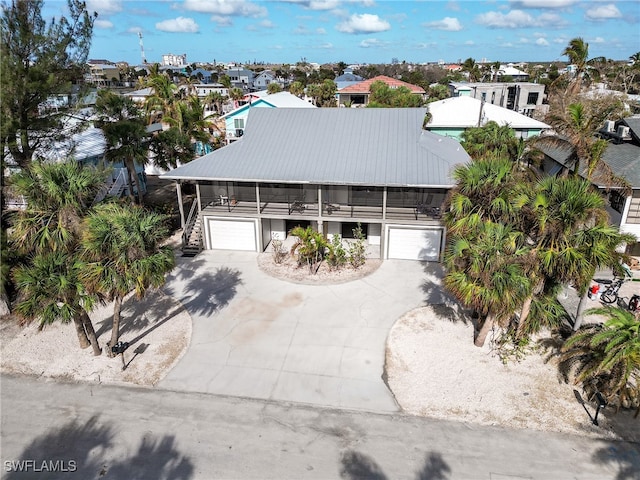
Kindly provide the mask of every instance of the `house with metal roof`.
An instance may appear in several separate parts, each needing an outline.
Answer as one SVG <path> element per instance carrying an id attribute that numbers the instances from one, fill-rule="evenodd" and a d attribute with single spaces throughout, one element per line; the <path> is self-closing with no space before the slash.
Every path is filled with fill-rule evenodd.
<path id="1" fill-rule="evenodd" d="M 609 168 L 611 173 L 625 180 L 629 187 L 628 191 L 610 184 L 609 172 L 596 171 L 592 178 L 592 182 L 607 197 L 608 203 L 607 209 L 610 217 L 611 224 L 619 227 L 621 232 L 633 234 L 640 240 L 640 114 L 615 121 L 606 121 L 598 133 L 599 137 L 606 139 L 609 143 L 601 159 Z M 557 175 L 568 169 L 574 168 L 575 159 L 570 148 L 565 148 L 554 143 L 542 143 L 537 146 L 546 156 L 541 166 L 542 170 L 549 175 Z M 626 253 L 636 257 L 640 257 L 640 241 L 627 246 Z M 586 177 L 586 171 L 581 171 L 581 175 Z"/>
<path id="2" fill-rule="evenodd" d="M 545 92 L 545 85 L 536 83 L 524 82 L 513 83 L 495 82 L 449 82 L 450 97 L 461 97 L 466 96 L 482 100 L 486 103 L 503 107 L 528 116 L 541 115 L 547 112 L 548 105 L 543 104 Z"/>
<path id="3" fill-rule="evenodd" d="M 309 226 L 331 237 L 338 234 L 347 239 L 353 236 L 353 230 L 359 223 L 367 239 L 369 256 L 438 261 L 444 244 L 445 232 L 440 220 L 440 209 L 447 193 L 455 183 L 451 173 L 455 166 L 470 161 L 470 157 L 456 140 L 431 133 L 422 128 L 426 108 L 374 109 L 319 109 L 257 108 L 250 110 L 242 139 L 162 175 L 161 178 L 175 181 L 181 214 L 185 252 L 197 252 L 200 248 L 260 251 L 267 249 L 273 239 L 285 240 L 291 229 L 297 226 Z M 182 185 L 186 182 L 195 183 L 197 199 L 186 216 L 182 204 Z"/>
<path id="4" fill-rule="evenodd" d="M 428 104 L 430 119 L 425 128 L 435 133 L 460 139 L 462 134 L 467 128 L 480 127 L 492 120 L 502 126 L 506 125 L 513 129 L 517 138 L 527 138 L 539 135 L 545 131 L 552 129 L 549 125 L 509 109 L 467 96 L 449 98 Z"/>

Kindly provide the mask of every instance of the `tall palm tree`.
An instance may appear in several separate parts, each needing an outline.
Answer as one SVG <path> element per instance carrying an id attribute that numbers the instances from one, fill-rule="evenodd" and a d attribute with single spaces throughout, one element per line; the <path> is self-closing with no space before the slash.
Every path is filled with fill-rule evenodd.
<path id="1" fill-rule="evenodd" d="M 119 339 L 121 308 L 124 297 L 131 291 L 135 291 L 137 298 L 142 298 L 150 288 L 156 288 L 164 284 L 166 274 L 176 265 L 172 247 L 161 244 L 169 236 L 165 216 L 150 212 L 139 206 L 132 206 L 114 203 L 106 203 L 97 206 L 91 214 L 86 218 L 84 234 L 82 240 L 83 253 L 88 262 L 84 275 L 91 291 L 102 294 L 108 299 L 114 301 L 114 311 L 112 331 L 109 346 L 115 345 Z M 110 347 L 106 352 L 111 355 Z"/>
<path id="2" fill-rule="evenodd" d="M 470 82 L 477 82 L 481 78 L 482 74 L 481 70 L 479 66 L 473 58 L 468 58 L 461 64 L 462 71 L 468 73 L 468 77 Z"/>
<path id="3" fill-rule="evenodd" d="M 581 298 L 574 325 L 577 330 L 582 320 L 582 312 L 586 303 L 587 289 L 597 269 L 607 267 L 613 268 L 619 264 L 622 255 L 615 250 L 623 243 L 636 240 L 630 236 L 621 233 L 614 227 L 610 226 L 604 200 L 600 193 L 592 188 L 588 181 L 578 177 L 546 177 L 538 182 L 531 192 L 530 202 L 522 212 L 524 220 L 523 228 L 527 231 L 534 259 L 531 264 L 531 274 L 535 284 L 534 293 L 544 291 L 547 283 L 558 284 L 574 284 Z M 528 310 L 532 298 L 528 298 L 520 317 L 521 329 L 527 320 Z"/>
<path id="4" fill-rule="evenodd" d="M 229 90 L 229 96 L 231 100 L 233 100 L 234 104 L 234 108 L 238 108 L 238 102 L 244 97 L 244 93 L 242 89 L 235 87 L 234 87 Z"/>
<path id="5" fill-rule="evenodd" d="M 107 143 L 107 149 L 106 158 L 112 161 L 122 161 L 127 169 L 128 194 L 132 204 L 135 200 L 133 185 L 135 184 L 139 203 L 143 204 L 143 194 L 140 180 L 136 171 L 136 165 L 147 165 L 150 139 L 147 133 L 144 118 L 139 108 L 131 98 L 125 97 L 108 90 L 100 90 L 95 107 L 98 114 L 96 125 L 102 129 L 105 135 Z"/>
<path id="6" fill-rule="evenodd" d="M 522 304 L 530 293 L 531 284 L 524 267 L 527 251 L 522 242 L 522 234 L 508 226 L 488 221 L 481 221 L 473 235 L 453 236 L 445 252 L 444 261 L 447 271 L 444 280 L 445 287 L 463 304 L 474 309 L 480 316 L 481 325 L 474 340 L 476 346 L 482 347 L 489 332 L 495 324 L 505 324 Z"/>
<path id="7" fill-rule="evenodd" d="M 589 67 L 588 63 L 589 45 L 582 37 L 577 37 L 570 40 L 568 46 L 563 50 L 562 55 L 569 57 L 569 63 L 575 66 L 574 76 L 570 84 L 569 90 L 571 93 L 575 93 L 579 92 L 585 80 L 589 80 Z"/>
<path id="8" fill-rule="evenodd" d="M 609 400 L 616 400 L 619 407 L 640 403 L 640 320 L 631 312 L 627 310 L 609 306 L 587 310 L 588 314 L 602 315 L 609 318 L 604 324 L 593 324 L 583 328 L 568 339 L 563 346 L 560 361 L 561 370 L 567 378 L 572 372 L 576 382 L 581 382 L 587 390 L 599 391 Z M 636 411 L 636 418 L 640 413 L 640 405 Z"/>
<path id="9" fill-rule="evenodd" d="M 87 293 L 79 275 L 85 266 L 79 259 L 78 248 L 82 219 L 87 213 L 98 192 L 105 185 L 106 173 L 74 162 L 48 164 L 39 163 L 11 176 L 11 188 L 26 199 L 26 209 L 18 212 L 10 233 L 10 246 L 26 257 L 26 262 L 13 273 L 20 296 L 15 310 L 27 320 L 39 320 L 42 326 L 57 320 L 74 322 L 81 348 L 86 348 L 91 344 L 96 355 L 100 355 L 100 348 L 88 313 L 97 298 Z"/>
<path id="10" fill-rule="evenodd" d="M 289 92 L 293 95 L 294 95 L 300 98 L 304 95 L 304 86 L 301 82 L 297 81 L 291 84 L 289 88 Z"/>
<path id="11" fill-rule="evenodd" d="M 590 180 L 597 174 L 599 180 L 620 186 L 624 186 L 628 183 L 620 178 L 615 176 L 608 165 L 601 160 L 608 144 L 606 140 L 597 138 L 595 134 L 603 124 L 604 120 L 615 118 L 620 112 L 621 105 L 617 102 L 610 102 L 603 106 L 599 104 L 586 104 L 580 100 L 565 107 L 560 103 L 554 113 L 548 116 L 547 120 L 554 128 L 558 135 L 541 137 L 537 142 L 541 147 L 548 146 L 559 148 L 568 152 L 567 165 L 572 174 L 577 175 L 584 174 Z"/>
<path id="12" fill-rule="evenodd" d="M 179 97 L 178 94 L 178 88 L 166 74 L 152 74 L 146 79 L 145 86 L 151 88 L 153 92 L 145 101 L 145 107 L 151 123 L 161 120 L 165 123 L 168 118 L 175 118 L 176 109 Z"/>

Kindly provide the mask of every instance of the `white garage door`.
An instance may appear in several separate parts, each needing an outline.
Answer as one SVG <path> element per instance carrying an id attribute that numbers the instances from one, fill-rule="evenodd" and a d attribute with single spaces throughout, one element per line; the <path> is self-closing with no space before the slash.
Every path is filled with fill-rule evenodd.
<path id="1" fill-rule="evenodd" d="M 241 250 L 246 251 L 256 251 L 256 225 L 255 221 L 228 220 L 210 219 L 207 221 L 209 245 L 211 249 Z"/>
<path id="2" fill-rule="evenodd" d="M 393 227 L 389 227 L 388 232 L 388 259 L 403 259 L 427 261 L 439 261 L 442 229 L 422 229 Z"/>

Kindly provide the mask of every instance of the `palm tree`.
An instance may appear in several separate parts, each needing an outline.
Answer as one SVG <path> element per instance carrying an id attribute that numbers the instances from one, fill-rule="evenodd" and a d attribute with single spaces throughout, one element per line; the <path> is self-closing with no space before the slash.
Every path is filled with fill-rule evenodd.
<path id="1" fill-rule="evenodd" d="M 320 264 L 324 258 L 330 245 L 328 241 L 321 232 L 317 232 L 310 227 L 305 228 L 298 226 L 291 230 L 290 234 L 298 238 L 291 248 L 291 255 L 296 255 L 298 264 L 299 265 L 307 264 L 309 269 L 310 273 L 316 273 Z"/>
<path id="2" fill-rule="evenodd" d="M 608 165 L 601 160 L 608 144 L 606 140 L 597 138 L 594 136 L 605 120 L 610 119 L 618 114 L 620 106 L 617 102 L 611 102 L 601 108 L 597 105 L 593 104 L 588 105 L 583 102 L 572 103 L 565 107 L 560 103 L 559 108 L 555 109 L 556 113 L 549 115 L 547 120 L 554 128 L 558 135 L 541 137 L 537 143 L 542 147 L 549 146 L 561 149 L 569 153 L 566 163 L 573 175 L 584 174 L 590 181 L 597 173 L 599 180 L 626 187 L 627 182 L 615 176 Z"/>
<path id="3" fill-rule="evenodd" d="M 630 236 L 619 232 L 616 228 L 609 225 L 603 197 L 584 179 L 577 177 L 560 178 L 556 177 L 546 177 L 538 182 L 531 190 L 531 201 L 523 211 L 523 227 L 528 234 L 533 256 L 531 273 L 535 286 L 533 294 L 543 292 L 549 283 L 553 285 L 573 284 L 581 297 L 574 325 L 575 329 L 579 328 L 587 296 L 587 289 L 597 269 L 605 267 L 615 268 L 619 263 L 622 256 L 615 250 L 625 242 L 636 241 Z M 519 328 L 524 328 L 532 298 L 528 298 L 521 313 Z"/>
<path id="4" fill-rule="evenodd" d="M 476 82 L 480 79 L 482 74 L 479 66 L 473 58 L 467 58 L 462 64 L 462 71 L 468 73 L 468 77 L 470 82 Z"/>
<path id="5" fill-rule="evenodd" d="M 26 257 L 26 263 L 13 273 L 19 293 L 16 311 L 27 320 L 39 320 L 42 326 L 55 320 L 74 321 L 81 349 L 91 344 L 96 355 L 100 355 L 100 348 L 88 313 L 97 299 L 87 293 L 78 275 L 84 267 L 78 256 L 78 240 L 80 236 L 82 219 L 87 213 L 98 192 L 105 184 L 107 173 L 72 162 L 50 164 L 37 163 L 11 177 L 11 188 L 26 199 L 26 209 L 18 212 L 10 233 L 10 244 L 13 249 Z"/>
<path id="6" fill-rule="evenodd" d="M 242 89 L 235 87 L 234 87 L 229 90 L 229 97 L 233 100 L 234 104 L 234 108 L 238 108 L 238 102 L 244 97 L 244 93 Z"/>
<path id="7" fill-rule="evenodd" d="M 584 80 L 589 78 L 588 67 L 588 62 L 589 44 L 584 41 L 581 37 L 572 38 L 561 54 L 569 58 L 569 63 L 575 66 L 574 77 L 571 81 L 569 91 L 572 93 L 576 93 L 580 91 Z"/>
<path id="8" fill-rule="evenodd" d="M 145 85 L 153 90 L 153 94 L 148 97 L 145 102 L 145 107 L 149 116 L 149 122 L 152 123 L 161 119 L 164 123 L 169 118 L 175 118 L 175 116 L 178 100 L 178 88 L 166 74 L 153 74 L 146 80 Z"/>
<path id="9" fill-rule="evenodd" d="M 479 314 L 481 325 L 474 340 L 476 346 L 482 347 L 488 333 L 495 324 L 505 324 L 530 294 L 530 281 L 524 267 L 527 251 L 522 242 L 522 234 L 507 226 L 489 221 L 481 221 L 472 235 L 454 236 L 450 240 L 444 256 L 444 263 L 447 270 L 444 280 L 445 287 L 463 304 Z"/>
<path id="10" fill-rule="evenodd" d="M 131 202 L 135 202 L 133 184 L 135 183 L 139 203 L 143 204 L 143 194 L 140 180 L 136 171 L 136 164 L 145 165 L 148 161 L 148 155 L 150 140 L 146 130 L 145 122 L 141 111 L 132 99 L 117 94 L 111 91 L 101 90 L 98 95 L 95 107 L 98 114 L 96 125 L 102 129 L 105 135 L 108 149 L 106 155 L 107 159 L 113 162 L 122 161 L 127 169 L 128 194 Z"/>
<path id="11" fill-rule="evenodd" d="M 489 121 L 485 125 L 466 129 L 461 136 L 461 144 L 470 156 L 475 159 L 479 158 L 488 153 L 493 153 L 497 152 L 514 158 L 518 145 L 518 139 L 516 139 L 514 130 L 508 125 L 500 126 L 496 121 Z"/>
<path id="12" fill-rule="evenodd" d="M 79 259 L 75 252 L 54 251 L 47 253 L 39 253 L 32 257 L 29 264 L 17 267 L 14 272 L 14 277 L 19 294 L 15 310 L 18 315 L 29 321 L 38 319 L 41 328 L 59 320 L 65 324 L 73 320 L 81 349 L 92 345 L 94 355 L 99 356 L 101 352 L 92 323 L 87 312 L 92 310 L 98 297 L 87 292 L 81 276 L 87 265 Z"/>
<path id="13" fill-rule="evenodd" d="M 114 312 L 111 338 L 108 345 L 113 346 L 118 342 L 122 302 L 125 296 L 133 290 L 138 298 L 142 298 L 149 288 L 158 287 L 164 284 L 166 274 L 176 265 L 172 247 L 161 244 L 168 236 L 165 216 L 147 211 L 139 206 L 130 206 L 114 203 L 105 203 L 97 206 L 86 219 L 85 230 L 82 240 L 83 253 L 88 262 L 84 276 L 92 292 L 103 294 L 106 298 L 114 302 Z M 106 352 L 111 356 L 111 349 Z"/>
<path id="14" fill-rule="evenodd" d="M 289 92 L 293 95 L 294 95 L 300 98 L 304 95 L 304 86 L 301 82 L 297 81 L 291 84 L 289 88 Z"/>
<path id="15" fill-rule="evenodd" d="M 572 372 L 576 382 L 581 382 L 586 390 L 599 391 L 609 400 L 616 399 L 618 407 L 637 405 L 636 418 L 640 413 L 640 322 L 633 313 L 627 310 L 609 306 L 609 307 L 590 309 L 586 313 L 605 316 L 609 318 L 604 324 L 593 324 L 583 328 L 568 339 L 563 346 L 560 361 L 561 370 L 567 379 Z"/>

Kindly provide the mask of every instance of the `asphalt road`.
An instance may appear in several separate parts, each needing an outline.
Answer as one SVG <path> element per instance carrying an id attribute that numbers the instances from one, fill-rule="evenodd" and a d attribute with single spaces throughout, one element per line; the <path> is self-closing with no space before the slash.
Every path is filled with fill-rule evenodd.
<path id="1" fill-rule="evenodd" d="M 454 479 L 640 479 L 640 445 L 540 432 L 487 427 L 394 414 L 388 415 L 310 407 L 298 405 L 196 393 L 187 393 L 139 388 L 54 382 L 23 377 L 1 376 L 0 381 L 2 479 L 178 479 L 413 479 L 417 480 Z"/>

